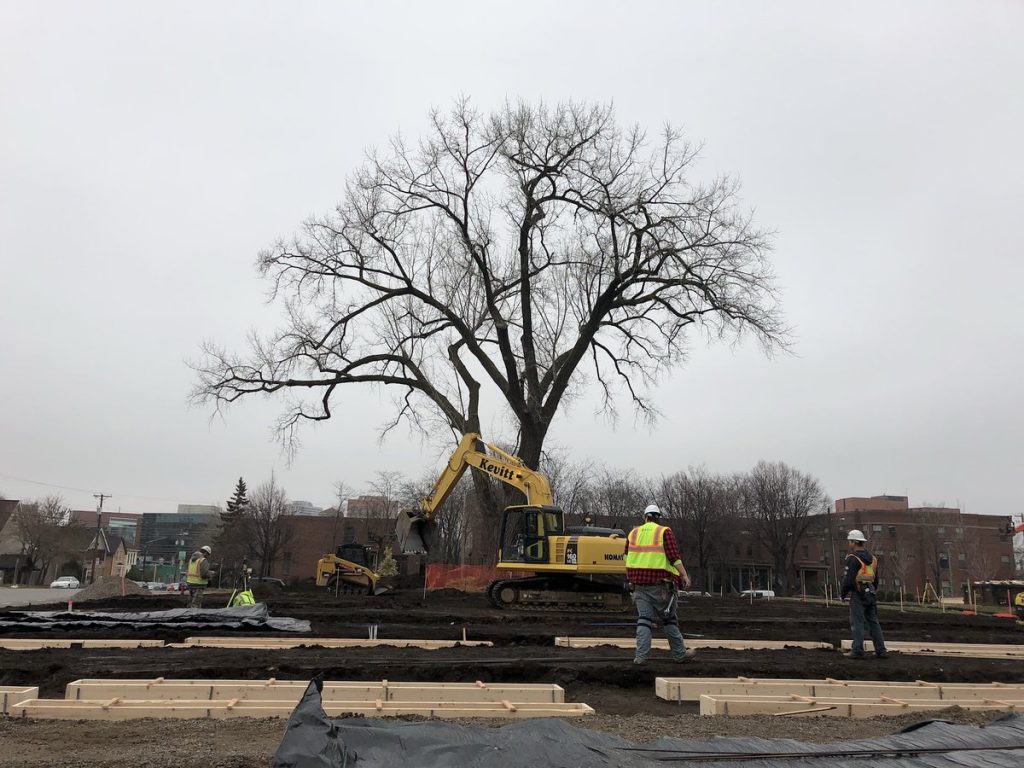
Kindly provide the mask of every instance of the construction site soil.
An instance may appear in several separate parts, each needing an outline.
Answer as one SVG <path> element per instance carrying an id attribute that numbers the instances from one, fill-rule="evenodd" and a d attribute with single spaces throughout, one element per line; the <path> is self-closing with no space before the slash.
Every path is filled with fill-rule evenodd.
<path id="1" fill-rule="evenodd" d="M 437 650 L 378 648 L 257 650 L 198 648 L 0 650 L 0 685 L 39 685 L 43 697 L 61 697 L 68 682 L 80 678 L 119 678 L 308 679 L 318 673 L 335 680 L 411 680 L 431 682 L 549 682 L 564 686 L 567 700 L 587 702 L 599 714 L 580 723 L 638 740 L 669 734 L 759 733 L 821 741 L 892 732 L 894 720 L 844 721 L 833 719 L 713 718 L 714 726 L 697 718 L 695 705 L 678 705 L 654 698 L 654 679 L 659 676 L 738 676 L 982 682 L 1024 682 L 1024 665 L 1018 660 L 952 658 L 893 654 L 889 660 L 848 660 L 835 650 L 741 651 L 702 649 L 690 664 L 673 664 L 666 651 L 655 651 L 647 666 L 632 665 L 632 650 L 606 646 L 582 649 L 554 647 L 555 635 L 631 637 L 632 614 L 501 610 L 491 607 L 482 595 L 445 591 L 423 594 L 417 590 L 375 597 L 285 591 L 265 598 L 273 615 L 310 620 L 311 636 L 367 638 L 368 626 L 376 625 L 379 638 L 461 639 L 490 640 L 495 647 L 457 647 Z M 148 723 L 84 723 L 0 722 L 0 765 L 179 765 L 184 758 L 212 759 L 211 765 L 265 764 L 280 738 L 284 725 Z M 708 638 L 823 641 L 837 645 L 850 634 L 846 606 L 782 600 L 748 602 L 737 598 L 689 598 L 680 602 L 680 620 L 684 633 Z M 882 607 L 881 620 L 888 639 L 964 643 L 1022 643 L 1024 634 L 1011 620 L 949 612 L 906 611 Z M 87 602 L 81 609 L 128 611 L 180 607 L 183 599 L 172 596 L 133 596 Z M 128 628 L 119 630 L 47 632 L 46 638 L 155 638 L 178 642 L 191 632 L 141 632 Z M 57 745 L 71 735 L 89 734 L 62 758 L 40 751 L 37 763 L 28 745 Z M 175 741 L 175 748 L 159 755 L 147 752 L 140 745 Z M 30 637 L 40 633 L 4 631 L 2 637 Z M 195 745 L 190 752 L 178 752 L 182 738 Z M 116 738 L 115 754 L 99 753 Z M 209 734 L 219 746 L 213 749 L 199 734 Z M 203 631 L 209 635 L 239 635 L 243 632 Z M 220 599 L 209 593 L 207 607 Z"/>

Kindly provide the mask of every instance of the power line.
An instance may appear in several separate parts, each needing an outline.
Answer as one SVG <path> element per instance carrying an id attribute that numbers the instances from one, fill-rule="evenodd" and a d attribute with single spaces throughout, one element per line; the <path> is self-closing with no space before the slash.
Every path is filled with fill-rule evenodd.
<path id="1" fill-rule="evenodd" d="M 94 490 L 71 486 L 34 480 L 11 475 L 4 473 L 0 473 L 0 478 L 21 482 L 62 490 L 79 492 L 93 495 L 97 495 Z M 155 497 L 143 495 L 126 493 L 121 493 L 123 497 L 156 501 L 161 501 L 178 504 L 189 503 L 180 499 L 174 499 L 162 497 Z"/>

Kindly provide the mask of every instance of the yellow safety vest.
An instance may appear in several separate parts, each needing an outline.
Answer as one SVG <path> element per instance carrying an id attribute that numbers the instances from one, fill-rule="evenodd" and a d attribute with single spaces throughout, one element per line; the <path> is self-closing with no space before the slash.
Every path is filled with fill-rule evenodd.
<path id="1" fill-rule="evenodd" d="M 654 522 L 648 522 L 631 530 L 628 536 L 628 550 L 626 556 L 626 569 L 651 569 L 664 570 L 676 576 L 680 573 L 669 561 L 663 547 L 665 532 L 669 529 Z"/>
<path id="2" fill-rule="evenodd" d="M 189 561 L 186 574 L 186 583 L 190 585 L 199 585 L 206 586 L 208 582 L 201 574 L 201 565 L 205 561 L 205 557 L 201 556 L 200 557 Z"/>

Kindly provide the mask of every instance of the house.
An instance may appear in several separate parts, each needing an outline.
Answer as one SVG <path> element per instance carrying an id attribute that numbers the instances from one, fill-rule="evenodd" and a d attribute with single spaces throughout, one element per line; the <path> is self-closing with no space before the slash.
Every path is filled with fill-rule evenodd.
<path id="1" fill-rule="evenodd" d="M 101 529 L 92 538 L 85 552 L 85 580 L 89 582 L 103 576 L 119 576 L 126 572 L 130 566 L 127 546 L 124 538 Z"/>

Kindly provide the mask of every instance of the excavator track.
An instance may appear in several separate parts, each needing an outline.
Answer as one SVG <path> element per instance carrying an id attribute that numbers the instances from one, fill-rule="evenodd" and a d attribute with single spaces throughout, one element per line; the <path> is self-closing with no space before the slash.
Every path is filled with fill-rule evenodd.
<path id="1" fill-rule="evenodd" d="M 630 607 L 630 600 L 624 589 L 612 584 L 601 584 L 578 578 L 570 579 L 536 576 L 493 581 L 488 587 L 486 592 L 489 602 L 497 608 L 504 610 L 516 610 L 601 613 L 620 612 Z"/>

